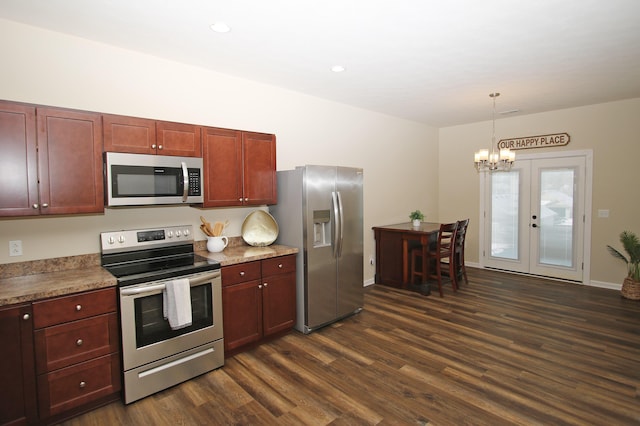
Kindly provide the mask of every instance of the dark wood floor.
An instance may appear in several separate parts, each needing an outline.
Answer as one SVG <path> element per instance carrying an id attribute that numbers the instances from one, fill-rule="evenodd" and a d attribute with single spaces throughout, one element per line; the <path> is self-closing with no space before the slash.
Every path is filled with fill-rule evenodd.
<path id="1" fill-rule="evenodd" d="M 225 367 L 127 406 L 117 402 L 69 421 L 65 425 L 142 424 L 167 425 L 214 424 L 259 425 L 351 425 L 355 424 L 462 425 L 536 424 L 547 425 L 617 425 L 640 424 L 640 302 L 623 299 L 618 292 L 470 268 L 470 283 L 454 294 L 447 285 L 444 299 L 376 285 L 366 289 L 365 308 L 360 314 L 306 336 L 297 332 L 226 360 Z"/>

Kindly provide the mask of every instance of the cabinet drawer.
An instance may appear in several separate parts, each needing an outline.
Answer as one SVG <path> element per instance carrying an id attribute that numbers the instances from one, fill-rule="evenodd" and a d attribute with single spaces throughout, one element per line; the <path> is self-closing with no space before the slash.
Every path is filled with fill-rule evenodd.
<path id="1" fill-rule="evenodd" d="M 40 376 L 38 382 L 38 395 L 41 417 L 48 417 L 110 395 L 120 390 L 120 371 L 119 354 L 115 353 Z"/>
<path id="2" fill-rule="evenodd" d="M 40 329 L 35 331 L 36 367 L 39 374 L 45 373 L 77 363 L 118 351 L 118 325 L 116 312 L 99 316 Z"/>
<path id="3" fill-rule="evenodd" d="M 296 265 L 296 259 L 295 255 L 288 255 L 286 256 L 281 256 L 279 257 L 266 259 L 262 261 L 262 274 L 264 277 L 274 275 L 291 272 L 295 271 Z"/>
<path id="4" fill-rule="evenodd" d="M 116 311 L 117 300 L 115 287 L 51 299 L 44 301 L 33 303 L 34 325 L 36 329 L 62 323 L 86 318 L 102 314 Z"/>
<path id="5" fill-rule="evenodd" d="M 222 277 L 222 287 L 242 282 L 261 279 L 261 267 L 259 261 L 254 261 L 228 266 L 224 266 L 221 271 Z"/>

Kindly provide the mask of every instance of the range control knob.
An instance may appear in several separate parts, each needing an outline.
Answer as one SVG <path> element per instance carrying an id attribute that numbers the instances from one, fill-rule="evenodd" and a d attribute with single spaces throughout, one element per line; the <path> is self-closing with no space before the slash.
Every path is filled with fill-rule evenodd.
<path id="1" fill-rule="evenodd" d="M 119 237 L 118 235 L 118 242 L 120 243 L 124 243 L 125 241 L 125 237 L 124 235 L 120 235 Z"/>
<path id="2" fill-rule="evenodd" d="M 114 237 L 112 236 L 110 236 L 107 241 L 108 241 L 108 244 L 113 245 L 116 241 Z"/>
<path id="3" fill-rule="evenodd" d="M 186 237 L 189 236 L 190 233 L 188 229 L 186 229 L 183 231 L 183 235 Z"/>
<path id="4" fill-rule="evenodd" d="M 167 237 L 169 238 L 173 238 L 173 231 L 168 231 L 167 233 Z"/>
<path id="5" fill-rule="evenodd" d="M 177 238 L 179 238 L 181 235 L 182 234 L 180 230 L 176 230 L 176 231 L 175 233 Z"/>

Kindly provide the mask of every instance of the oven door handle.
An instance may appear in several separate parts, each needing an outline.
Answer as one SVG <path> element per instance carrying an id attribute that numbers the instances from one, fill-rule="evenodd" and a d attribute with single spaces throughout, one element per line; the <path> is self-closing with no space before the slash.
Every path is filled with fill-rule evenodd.
<path id="1" fill-rule="evenodd" d="M 120 289 L 121 295 L 125 296 L 132 295 L 136 295 L 153 292 L 165 289 L 165 283 L 151 285 L 140 287 L 124 287 Z M 191 286 L 202 284 L 210 281 L 221 276 L 220 271 L 216 271 L 212 273 L 200 276 L 193 278 L 189 280 Z"/>

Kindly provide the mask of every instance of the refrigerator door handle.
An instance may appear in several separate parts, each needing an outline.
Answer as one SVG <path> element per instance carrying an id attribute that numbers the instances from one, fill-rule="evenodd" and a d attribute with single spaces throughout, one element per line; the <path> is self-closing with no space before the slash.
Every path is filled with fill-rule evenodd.
<path id="1" fill-rule="evenodd" d="M 341 194 L 338 190 L 337 195 L 338 202 L 339 222 L 339 236 L 338 240 L 339 242 L 339 246 L 338 250 L 337 257 L 342 257 L 342 251 L 344 239 L 344 218 L 343 205 L 341 197 Z"/>
<path id="2" fill-rule="evenodd" d="M 332 227 L 333 231 L 332 241 L 333 247 L 333 257 L 336 258 L 339 256 L 339 238 L 341 234 L 339 229 L 341 224 L 340 217 L 339 203 L 338 196 L 337 192 L 331 192 L 333 212 L 334 222 Z"/>

